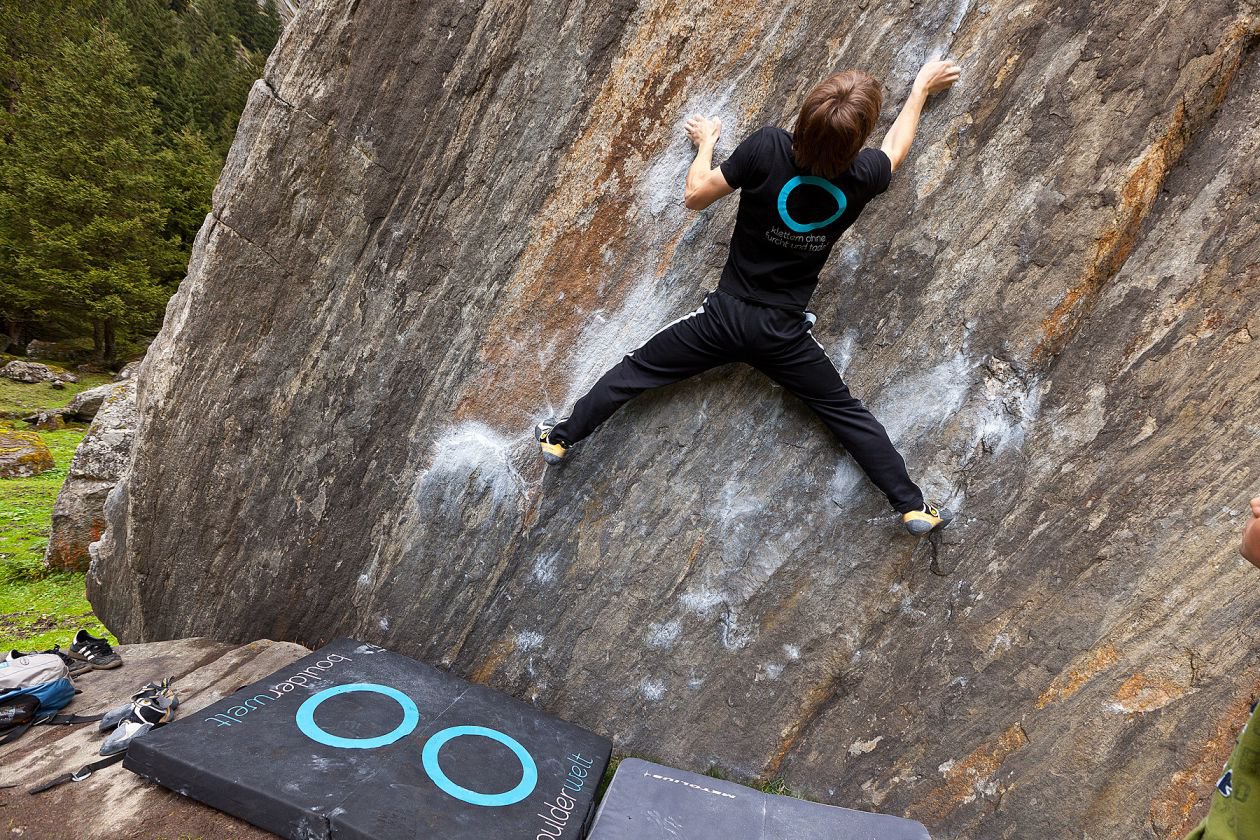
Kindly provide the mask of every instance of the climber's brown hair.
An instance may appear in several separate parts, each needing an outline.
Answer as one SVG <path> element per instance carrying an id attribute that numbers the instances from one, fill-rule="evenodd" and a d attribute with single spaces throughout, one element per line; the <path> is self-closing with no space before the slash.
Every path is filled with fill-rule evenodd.
<path id="1" fill-rule="evenodd" d="M 866 72 L 849 70 L 828 76 L 813 87 L 802 104 L 795 129 L 792 148 L 794 158 L 798 166 L 824 178 L 834 178 L 846 170 L 877 123 L 882 105 L 883 96 L 880 83 Z"/>

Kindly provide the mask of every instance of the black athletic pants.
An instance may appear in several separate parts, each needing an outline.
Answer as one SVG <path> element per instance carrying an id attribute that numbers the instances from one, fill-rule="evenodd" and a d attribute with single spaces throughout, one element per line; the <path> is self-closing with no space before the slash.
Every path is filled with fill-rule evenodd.
<path id="1" fill-rule="evenodd" d="M 904 461 L 878 421 L 858 398 L 853 397 L 811 330 L 813 318 L 801 313 L 752 304 L 717 290 L 707 296 L 699 309 L 667 326 L 605 373 L 589 392 L 577 402 L 571 415 L 556 426 L 551 437 L 572 445 L 589 435 L 627 401 L 647 390 L 670 384 L 725 363 L 744 362 L 756 368 L 806 403 L 818 415 L 900 514 L 923 506 L 923 494 L 908 475 Z"/>

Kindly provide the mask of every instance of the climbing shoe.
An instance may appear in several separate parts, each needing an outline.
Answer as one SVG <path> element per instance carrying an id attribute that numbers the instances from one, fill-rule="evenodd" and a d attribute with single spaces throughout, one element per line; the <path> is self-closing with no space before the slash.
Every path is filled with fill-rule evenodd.
<path id="1" fill-rule="evenodd" d="M 932 531 L 947 527 L 954 518 L 954 514 L 946 508 L 938 508 L 926 502 L 922 509 L 907 512 L 902 515 L 902 522 L 910 533 L 917 536 L 925 535 Z"/>
<path id="2" fill-rule="evenodd" d="M 170 706 L 172 710 L 178 707 L 179 701 L 175 691 L 171 684 L 173 679 L 169 677 L 163 680 L 149 682 L 132 695 L 128 702 L 104 714 L 98 725 L 98 730 L 104 732 L 115 728 L 122 722 L 131 716 L 133 706 L 137 701 L 158 698 L 165 698 L 171 701 Z"/>
<path id="3" fill-rule="evenodd" d="M 158 695 L 151 697 L 143 697 L 132 702 L 128 714 L 116 724 L 116 728 L 102 744 L 99 751 L 101 756 L 109 756 L 125 751 L 132 740 L 165 723 L 172 718 L 177 701 L 173 696 Z"/>
<path id="4" fill-rule="evenodd" d="M 72 642 L 68 655 L 73 659 L 88 663 L 92 669 L 112 669 L 123 665 L 121 656 L 113 650 L 107 640 L 90 635 L 86 630 L 80 629 L 76 634 Z"/>
<path id="5" fill-rule="evenodd" d="M 560 440 L 551 441 L 550 434 L 559 421 L 554 418 L 549 418 L 537 424 L 535 428 L 535 436 L 538 442 L 543 459 L 547 464 L 556 464 L 563 460 L 567 454 L 569 446 Z"/>

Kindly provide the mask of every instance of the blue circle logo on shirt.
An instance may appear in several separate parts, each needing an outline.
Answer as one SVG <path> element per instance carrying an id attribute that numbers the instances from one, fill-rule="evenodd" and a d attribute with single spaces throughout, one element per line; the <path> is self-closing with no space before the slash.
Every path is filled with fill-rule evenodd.
<path id="1" fill-rule="evenodd" d="M 837 220 L 844 212 L 847 206 L 847 199 L 843 191 L 827 180 L 817 176 L 796 176 L 789 180 L 780 191 L 777 203 L 779 215 L 785 224 L 792 230 L 798 233 L 806 233 L 826 226 Z M 803 224 L 792 218 L 787 208 L 788 199 L 792 191 L 798 187 L 807 184 L 823 188 L 836 200 L 837 208 L 834 214 L 822 221 L 818 222 Z"/>
<path id="2" fill-rule="evenodd" d="M 301 704 L 296 715 L 297 724 L 301 732 L 316 742 L 337 748 L 370 749 L 391 744 L 412 732 L 418 724 L 420 717 L 416 704 L 403 693 L 391 687 L 370 683 L 356 683 L 332 687 L 321 691 L 310 697 Z M 395 700 L 403 709 L 403 720 L 393 731 L 373 738 L 348 738 L 329 734 L 314 722 L 314 713 L 320 704 L 331 697 L 354 692 L 378 693 Z"/>
<path id="3" fill-rule="evenodd" d="M 537 767 L 530 753 L 516 740 L 497 730 L 480 726 L 456 726 L 445 729 L 434 735 L 425 745 L 422 752 L 422 763 L 429 776 L 442 791 L 464 802 L 485 807 L 497 807 L 515 804 L 526 798 L 535 788 L 538 778 Z M 521 765 L 523 778 L 512 790 L 496 794 L 486 794 L 471 790 L 455 783 L 444 772 L 438 764 L 439 752 L 446 743 L 458 737 L 474 735 L 491 739 L 507 747 L 514 753 Z"/>

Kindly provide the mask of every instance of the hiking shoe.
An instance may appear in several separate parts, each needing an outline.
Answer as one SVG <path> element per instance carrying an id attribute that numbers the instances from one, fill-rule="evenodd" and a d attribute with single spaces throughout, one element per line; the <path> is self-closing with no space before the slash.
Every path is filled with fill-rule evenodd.
<path id="1" fill-rule="evenodd" d="M 173 716 L 177 700 L 172 696 L 159 695 L 151 697 L 142 697 L 131 703 L 129 712 L 124 719 L 118 722 L 114 731 L 102 744 L 99 751 L 100 755 L 107 756 L 125 751 L 132 740 L 169 721 Z"/>
<path id="2" fill-rule="evenodd" d="M 123 665 L 121 656 L 113 650 L 107 640 L 90 635 L 86 630 L 80 629 L 76 634 L 73 640 L 68 654 L 71 658 L 88 663 L 92 669 L 112 669 Z"/>
<path id="3" fill-rule="evenodd" d="M 947 527 L 954 518 L 954 514 L 946 508 L 938 508 L 926 502 L 921 510 L 910 511 L 902 515 L 902 521 L 909 533 L 919 536 Z"/>
<path id="4" fill-rule="evenodd" d="M 542 457 L 547 464 L 558 464 L 567 456 L 569 445 L 559 440 L 551 441 L 550 434 L 559 421 L 554 418 L 550 418 L 537 424 L 535 428 L 535 436 L 538 441 Z"/>
<path id="5" fill-rule="evenodd" d="M 152 681 L 133 694 L 128 702 L 104 714 L 98 725 L 98 730 L 104 732 L 116 727 L 129 716 L 135 702 L 139 700 L 148 698 L 165 697 L 171 700 L 170 709 L 178 708 L 179 700 L 171 684 L 173 678 L 169 677 L 160 681 Z"/>

